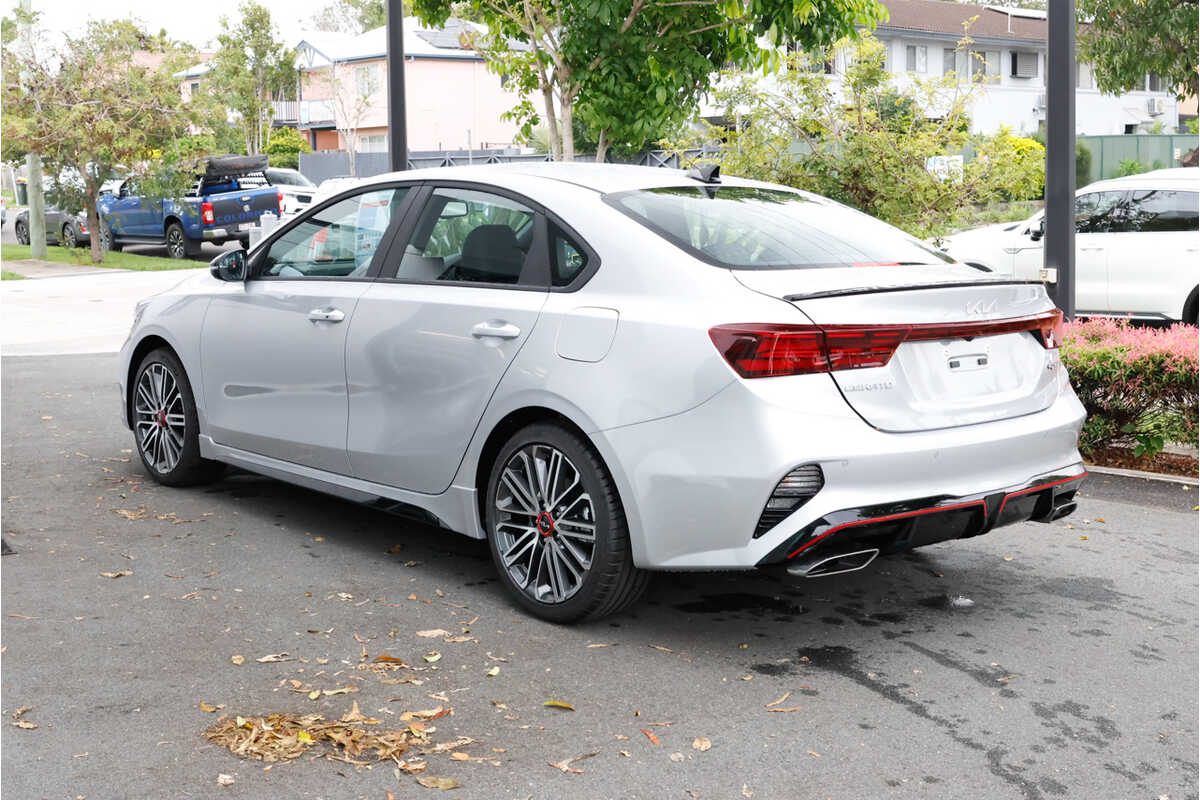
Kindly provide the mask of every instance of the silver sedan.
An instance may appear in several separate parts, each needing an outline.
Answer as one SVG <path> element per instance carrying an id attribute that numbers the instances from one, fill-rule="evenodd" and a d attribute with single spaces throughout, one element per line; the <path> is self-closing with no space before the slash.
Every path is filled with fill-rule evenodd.
<path id="1" fill-rule="evenodd" d="M 343 189 L 274 231 L 248 255 L 236 250 L 216 258 L 210 271 L 140 305 L 121 362 L 124 415 L 147 473 L 162 484 L 185 485 L 217 479 L 226 464 L 388 509 L 414 512 L 444 529 L 487 540 L 503 583 L 520 606 L 548 620 L 567 622 L 613 614 L 637 600 L 652 571 L 775 568 L 806 578 L 864 568 L 875 557 L 1028 520 L 1049 521 L 1070 513 L 1085 473 L 1075 443 L 1084 415 L 1058 358 L 1061 319 L 1040 285 L 1008 280 L 978 281 L 978 273 L 890 226 L 824 198 L 775 185 L 723 177 L 711 166 L 690 172 L 587 164 L 541 164 L 424 170 L 379 176 Z"/>

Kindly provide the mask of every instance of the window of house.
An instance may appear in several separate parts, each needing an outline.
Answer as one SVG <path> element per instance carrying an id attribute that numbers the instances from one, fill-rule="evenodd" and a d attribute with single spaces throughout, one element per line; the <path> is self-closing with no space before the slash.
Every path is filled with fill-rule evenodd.
<path id="1" fill-rule="evenodd" d="M 984 51 L 972 50 L 970 52 L 971 72 L 972 76 L 981 75 L 990 77 L 999 75 L 999 51 Z"/>
<path id="2" fill-rule="evenodd" d="M 1038 53 L 1026 51 L 1013 51 L 1011 54 L 1011 76 L 1022 78 L 1036 78 L 1038 74 Z"/>
<path id="3" fill-rule="evenodd" d="M 1162 82 L 1161 77 L 1154 73 L 1150 73 L 1148 76 L 1148 90 L 1151 92 L 1157 92 L 1162 90 Z"/>
<path id="4" fill-rule="evenodd" d="M 365 96 L 373 94 L 378 90 L 378 66 L 373 64 L 355 67 L 355 92 L 361 96 Z"/>
<path id="5" fill-rule="evenodd" d="M 1076 89 L 1095 89 L 1095 84 L 1094 75 L 1091 68 L 1088 64 L 1081 62 L 1076 62 Z"/>
<path id="6" fill-rule="evenodd" d="M 379 134 L 377 135 L 367 135 L 359 137 L 358 152 L 387 152 L 387 146 L 386 135 Z"/>
<path id="7" fill-rule="evenodd" d="M 507 284 L 519 284 L 533 240 L 535 215 L 531 209 L 518 202 L 502 196 L 470 189 L 438 188 L 430 197 L 402 257 L 396 278 L 404 281 Z"/>
<path id="8" fill-rule="evenodd" d="M 952 48 L 943 48 L 943 74 L 953 74 L 958 72 L 957 65 L 957 50 Z"/>
<path id="9" fill-rule="evenodd" d="M 927 73 L 927 47 L 918 45 L 906 45 L 906 71 L 910 72 L 923 73 Z"/>

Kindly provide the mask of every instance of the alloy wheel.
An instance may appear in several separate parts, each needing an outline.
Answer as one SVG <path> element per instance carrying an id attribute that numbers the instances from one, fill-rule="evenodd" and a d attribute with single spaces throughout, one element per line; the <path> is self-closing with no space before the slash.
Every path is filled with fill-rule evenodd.
<path id="1" fill-rule="evenodd" d="M 64 246 L 71 248 L 75 248 L 77 245 L 76 237 L 73 228 L 68 224 L 63 227 L 63 240 Z"/>
<path id="2" fill-rule="evenodd" d="M 147 463 L 160 473 L 170 473 L 178 464 L 182 454 L 185 438 L 185 413 L 183 399 L 175 377 L 167 367 L 160 363 L 151 363 L 141 374 L 138 381 L 134 406 L 136 435 L 142 453 Z"/>
<path id="3" fill-rule="evenodd" d="M 174 227 L 168 232 L 167 241 L 167 245 L 170 256 L 177 259 L 185 257 L 184 237 L 182 231 Z"/>
<path id="4" fill-rule="evenodd" d="M 505 466 L 496 490 L 496 544 L 504 568 L 515 585 L 538 603 L 555 604 L 565 602 L 581 588 L 591 567 L 596 545 L 596 521 L 592 498 L 584 489 L 579 469 L 563 452 L 547 444 L 530 444 L 515 452 Z"/>
<path id="5" fill-rule="evenodd" d="M 30 241 L 28 230 L 26 226 L 18 222 L 14 227 L 14 231 L 18 244 L 25 245 L 29 245 Z"/>

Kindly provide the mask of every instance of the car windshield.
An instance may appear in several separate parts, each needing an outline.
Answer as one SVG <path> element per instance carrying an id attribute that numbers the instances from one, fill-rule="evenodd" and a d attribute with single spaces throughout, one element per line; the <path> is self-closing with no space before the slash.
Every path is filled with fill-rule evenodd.
<path id="1" fill-rule="evenodd" d="M 315 188 L 315 184 L 298 171 L 287 169 L 267 169 L 267 177 L 272 185 L 286 185 Z"/>
<path id="2" fill-rule="evenodd" d="M 609 203 L 669 241 L 709 264 L 731 269 L 766 270 L 895 265 L 935 265 L 954 261 L 943 253 L 896 228 L 860 212 L 822 198 L 780 190 L 735 186 L 692 187 L 688 186 L 622 192 L 605 196 Z"/>

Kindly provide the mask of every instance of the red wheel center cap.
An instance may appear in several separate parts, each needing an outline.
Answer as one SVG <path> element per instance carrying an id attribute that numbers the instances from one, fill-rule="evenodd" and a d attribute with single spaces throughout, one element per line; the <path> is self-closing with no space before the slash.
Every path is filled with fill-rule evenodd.
<path id="1" fill-rule="evenodd" d="M 167 424 L 167 419 L 166 415 L 165 410 L 161 410 L 157 412 L 157 425 L 161 428 L 165 428 Z"/>
<path id="2" fill-rule="evenodd" d="M 544 536 L 549 536 L 554 530 L 554 521 L 548 512 L 543 512 L 538 515 L 536 523 L 539 532 Z"/>

